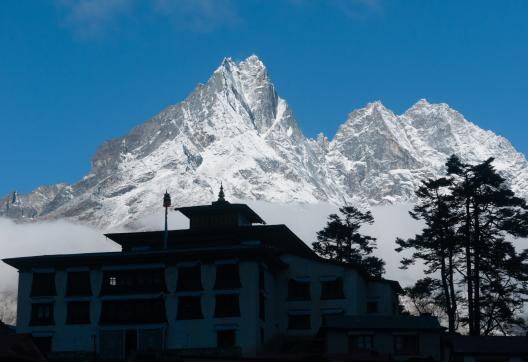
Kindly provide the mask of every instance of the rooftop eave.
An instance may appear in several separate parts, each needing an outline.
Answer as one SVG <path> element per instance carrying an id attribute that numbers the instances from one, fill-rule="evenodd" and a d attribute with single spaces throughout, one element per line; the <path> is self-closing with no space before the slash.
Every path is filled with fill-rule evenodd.
<path id="1" fill-rule="evenodd" d="M 193 249 L 179 250 L 161 250 L 118 252 L 67 254 L 48 255 L 8 258 L 1 260 L 5 263 L 19 270 L 29 270 L 33 268 L 44 267 L 50 267 L 61 268 L 69 266 L 75 266 L 121 264 L 134 264 L 146 262 L 166 263 L 171 264 L 178 260 L 183 260 L 210 259 L 220 255 L 231 258 L 235 256 L 242 258 L 250 258 L 261 257 L 271 262 L 278 267 L 282 268 L 287 266 L 279 259 L 276 249 L 259 246 L 252 246 L 239 245 L 235 246 L 231 246 L 212 248 L 202 248 L 198 247 Z"/>
<path id="2" fill-rule="evenodd" d="M 224 203 L 214 203 L 210 205 L 204 205 L 184 207 L 178 207 L 173 210 L 178 211 L 188 218 L 190 218 L 194 215 L 212 213 L 216 213 L 223 212 L 229 210 L 237 211 L 247 216 L 251 223 L 262 224 L 266 224 L 266 222 L 254 211 L 246 204 L 234 204 L 226 202 Z"/>

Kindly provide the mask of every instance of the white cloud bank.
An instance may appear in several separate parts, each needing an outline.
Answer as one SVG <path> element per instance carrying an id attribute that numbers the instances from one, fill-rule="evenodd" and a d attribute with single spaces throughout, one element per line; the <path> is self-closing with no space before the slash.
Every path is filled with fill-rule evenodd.
<path id="1" fill-rule="evenodd" d="M 119 250 L 116 244 L 105 238 L 101 231 L 85 226 L 63 221 L 43 222 L 23 224 L 17 224 L 10 220 L 0 217 L 0 259 L 27 256 L 53 254 L 80 253 L 103 251 L 114 251 Z M 16 289 L 17 283 L 17 270 L 0 261 L 0 292 L 7 289 Z"/>
<path id="2" fill-rule="evenodd" d="M 397 237 L 406 238 L 412 237 L 421 231 L 423 224 L 411 218 L 408 213 L 412 206 L 408 204 L 378 206 L 370 208 L 376 221 L 373 225 L 365 226 L 362 232 L 377 238 L 378 247 L 374 254 L 386 260 L 386 278 L 397 280 L 404 286 L 411 284 L 421 275 L 421 268 L 417 266 L 404 271 L 399 269 L 399 261 L 403 256 L 393 251 L 396 247 L 395 241 Z M 309 246 L 316 240 L 316 232 L 322 229 L 325 225 L 329 214 L 338 212 L 338 207 L 327 203 L 313 204 L 301 204 L 297 203 L 283 204 L 270 203 L 261 201 L 241 201 L 246 203 L 253 209 L 269 224 L 285 224 Z M 145 218 L 139 227 L 144 230 L 161 230 L 164 226 L 163 210 L 161 208 L 157 213 Z M 177 212 L 170 212 L 169 217 L 169 229 L 188 228 L 187 219 Z"/>
<path id="3" fill-rule="evenodd" d="M 408 213 L 412 206 L 407 204 L 378 206 L 370 208 L 375 220 L 375 224 L 366 226 L 362 229 L 363 233 L 377 238 L 378 247 L 373 254 L 386 260 L 386 271 L 385 278 L 397 280 L 404 286 L 410 285 L 422 275 L 420 266 L 408 268 L 410 270 L 399 270 L 399 262 L 402 256 L 394 250 L 396 246 L 395 241 L 397 237 L 406 238 L 412 237 L 422 230 L 423 224 L 411 218 Z M 322 229 L 325 225 L 329 214 L 338 212 L 338 208 L 333 205 L 323 203 L 319 204 L 290 204 L 282 205 L 251 201 L 247 203 L 269 224 L 285 224 L 310 246 L 316 239 L 316 232 Z"/>

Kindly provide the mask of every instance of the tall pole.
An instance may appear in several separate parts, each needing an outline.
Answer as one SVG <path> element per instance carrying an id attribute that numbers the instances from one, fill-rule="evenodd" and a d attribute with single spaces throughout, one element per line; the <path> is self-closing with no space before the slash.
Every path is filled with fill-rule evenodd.
<path id="1" fill-rule="evenodd" d="M 168 239 L 168 210 L 171 205 L 171 199 L 169 194 L 166 190 L 166 192 L 164 195 L 163 202 L 163 206 L 165 209 L 165 219 L 164 238 L 164 249 L 167 249 Z"/>
<path id="2" fill-rule="evenodd" d="M 165 207 L 165 220 L 164 237 L 164 246 L 165 250 L 167 248 L 168 232 L 168 209 L 169 208 Z"/>

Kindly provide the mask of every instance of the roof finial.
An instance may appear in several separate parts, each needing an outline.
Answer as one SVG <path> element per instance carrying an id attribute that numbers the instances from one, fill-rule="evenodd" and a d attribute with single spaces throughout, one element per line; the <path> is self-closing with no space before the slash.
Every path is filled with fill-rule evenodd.
<path id="1" fill-rule="evenodd" d="M 171 206 L 171 198 L 169 192 L 168 194 L 168 190 L 166 190 L 166 191 L 163 198 L 163 207 L 167 208 Z"/>
<path id="2" fill-rule="evenodd" d="M 220 190 L 218 196 L 218 201 L 225 201 L 225 196 L 223 188 L 223 185 L 221 181 L 221 183 Z"/>

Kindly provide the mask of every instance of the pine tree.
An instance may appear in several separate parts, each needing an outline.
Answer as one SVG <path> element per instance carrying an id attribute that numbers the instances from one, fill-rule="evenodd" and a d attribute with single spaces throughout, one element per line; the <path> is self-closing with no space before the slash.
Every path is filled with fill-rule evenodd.
<path id="1" fill-rule="evenodd" d="M 470 336 L 475 334 L 473 316 L 474 318 L 474 291 L 473 280 L 470 276 L 472 275 L 472 247 L 471 232 L 472 228 L 471 207 L 471 202 L 468 196 L 472 193 L 471 189 L 472 185 L 470 181 L 471 177 L 471 166 L 461 162 L 457 155 L 452 155 L 446 163 L 447 173 L 450 177 L 454 175 L 458 176 L 457 182 L 452 184 L 452 195 L 455 200 L 460 203 L 462 210 L 462 217 L 460 222 L 459 233 L 463 244 L 465 260 L 465 277 L 464 281 L 467 292 L 466 295 L 466 300 L 468 312 L 467 317 L 463 318 L 468 326 Z"/>
<path id="2" fill-rule="evenodd" d="M 426 225 L 421 234 L 407 240 L 398 239 L 398 251 L 413 249 L 412 258 L 404 258 L 401 263 L 403 268 L 421 259 L 426 265 L 425 273 L 432 277 L 433 285 L 439 286 L 435 299 L 448 315 L 449 332 L 455 332 L 458 320 L 466 325 L 471 335 L 500 333 L 510 334 L 525 324 L 519 316 L 528 297 L 528 251 L 517 253 L 511 241 L 512 237 L 528 237 L 528 207 L 525 200 L 517 197 L 509 188 L 504 178 L 500 176 L 493 166 L 493 158 L 475 165 L 464 163 L 456 156 L 452 156 L 446 163 L 448 178 L 425 181 L 417 191 L 418 202 L 411 214 L 412 218 L 424 220 Z M 460 296 L 465 291 L 465 299 Z"/>
<path id="3" fill-rule="evenodd" d="M 325 228 L 317 233 L 317 241 L 312 244 L 314 251 L 323 258 L 334 260 L 345 263 L 360 265 L 370 274 L 380 278 L 384 271 L 385 262 L 381 259 L 371 255 L 376 246 L 376 239 L 372 237 L 360 234 L 359 230 L 363 224 L 372 224 L 374 220 L 370 211 L 363 212 L 352 206 L 344 206 L 339 209 L 340 215 L 336 214 L 329 215 Z"/>
<path id="4" fill-rule="evenodd" d="M 525 200 L 515 196 L 508 186 L 505 179 L 499 175 L 493 166 L 493 157 L 475 166 L 463 163 L 454 155 L 447 163 L 449 173 L 459 178 L 453 184 L 452 190 L 453 196 L 464 205 L 464 219 L 460 232 L 463 238 L 466 264 L 464 276 L 468 293 L 468 324 L 471 335 L 488 334 L 497 329 L 505 332 L 505 328 L 514 324 L 518 319 L 514 317 L 527 294 L 524 282 L 526 278 L 526 252 L 517 254 L 511 242 L 506 240 L 506 236 L 515 237 L 526 237 L 528 233 L 528 208 Z M 511 281 L 515 281 L 516 285 L 512 286 Z"/>
<path id="5" fill-rule="evenodd" d="M 528 256 L 526 251 L 517 254 L 512 244 L 503 240 L 495 240 L 485 252 L 483 256 L 482 273 L 480 286 L 481 292 L 480 309 L 481 333 L 487 335 L 499 332 L 506 335 L 514 334 L 518 331 L 526 330 L 526 322 L 520 317 L 524 312 L 524 304 L 528 299 L 528 268 L 526 263 Z"/>
<path id="6" fill-rule="evenodd" d="M 413 250 L 412 258 L 403 258 L 401 262 L 403 270 L 415 263 L 416 260 L 421 260 L 426 265 L 425 274 L 438 278 L 429 277 L 425 280 L 430 281 L 429 287 L 435 285 L 438 290 L 438 295 L 435 300 L 441 302 L 441 306 L 447 316 L 449 333 L 455 333 L 457 326 L 458 293 L 455 289 L 455 275 L 457 264 L 457 259 L 460 249 L 459 243 L 456 233 L 459 215 L 453 207 L 453 199 L 449 194 L 449 188 L 452 183 L 452 179 L 440 178 L 435 180 L 431 179 L 424 181 L 416 193 L 419 201 L 410 214 L 415 220 L 423 220 L 426 225 L 421 234 L 406 240 L 397 238 L 396 243 L 400 246 L 395 250 L 399 252 L 409 249 Z M 421 291 L 425 285 L 423 281 L 421 285 L 414 285 Z"/>

